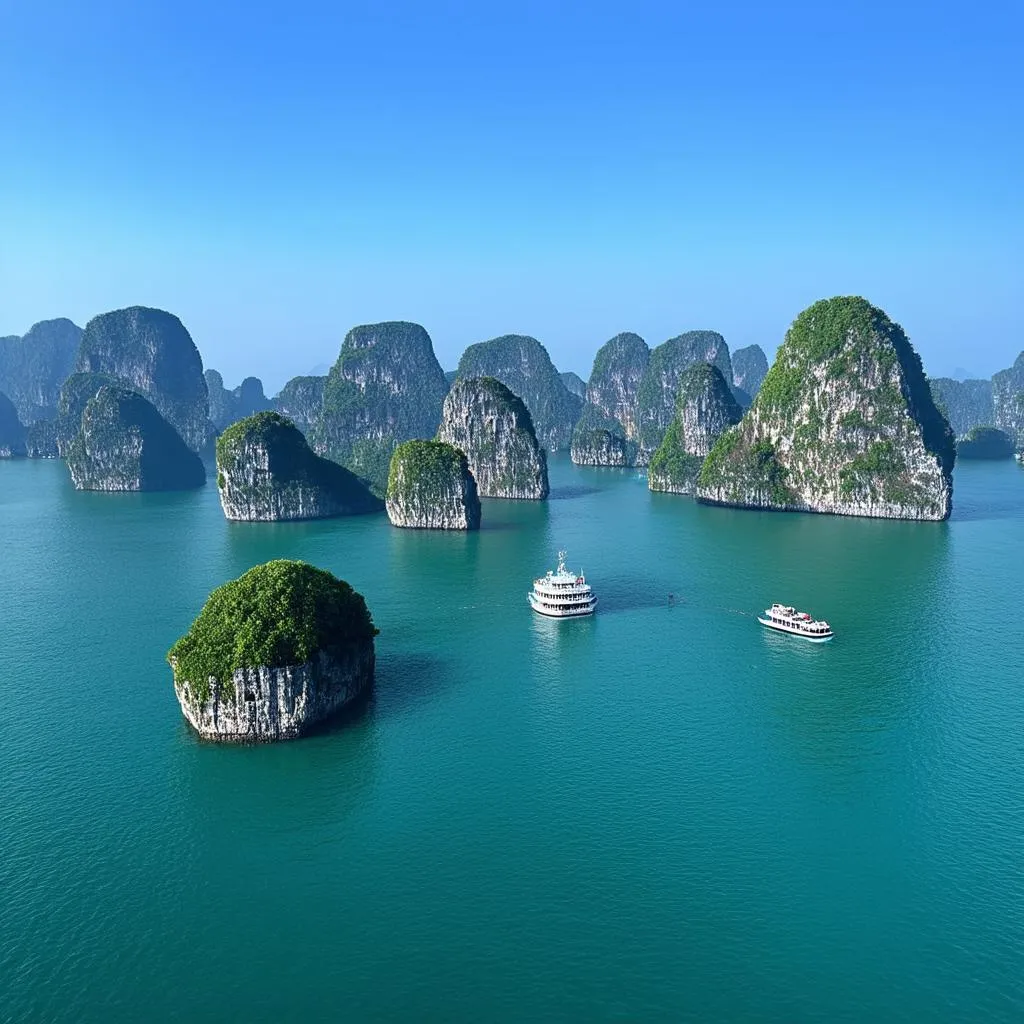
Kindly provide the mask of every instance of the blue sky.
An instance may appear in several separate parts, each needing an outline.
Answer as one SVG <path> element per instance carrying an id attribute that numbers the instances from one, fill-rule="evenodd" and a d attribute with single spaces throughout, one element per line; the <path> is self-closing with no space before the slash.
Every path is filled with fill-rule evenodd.
<path id="1" fill-rule="evenodd" d="M 812 300 L 834 294 L 862 293 L 904 325 L 934 375 L 962 366 L 986 375 L 1010 363 L 1024 345 L 1024 71 L 1024 4 L 913 4 L 458 3 L 193 4 L 0 2 L 0 334 L 22 333 L 38 319 L 64 315 L 82 323 L 97 312 L 137 303 L 176 312 L 229 385 L 253 372 L 271 389 L 335 355 L 348 326 L 383 319 L 415 319 L 427 328 L 446 369 L 469 343 L 512 331 L 533 334 L 546 344 L 558 367 L 588 374 L 595 348 L 620 330 L 636 330 L 653 345 L 686 329 L 719 329 L 733 348 L 758 342 L 771 354 L 792 318 Z"/>

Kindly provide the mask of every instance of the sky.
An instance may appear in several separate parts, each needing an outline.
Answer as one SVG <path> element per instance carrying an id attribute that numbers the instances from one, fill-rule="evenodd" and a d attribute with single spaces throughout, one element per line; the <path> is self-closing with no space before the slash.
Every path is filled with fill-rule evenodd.
<path id="1" fill-rule="evenodd" d="M 138 304 L 167 309 L 181 317 L 204 357 L 232 385 L 252 373 L 273 393 L 290 377 L 334 360 L 349 326 L 393 318 L 424 324 L 444 368 L 453 368 L 466 345 L 510 332 L 541 339 L 559 368 L 588 375 L 596 348 L 619 331 L 635 330 L 653 346 L 687 329 L 718 329 L 733 349 L 758 342 L 771 356 L 793 318 L 812 301 L 835 294 L 862 294 L 902 324 L 935 377 L 962 367 L 984 376 L 1010 364 L 1024 343 L 1024 3 L 718 3 L 397 2 L 249 4 L 0 0 L 0 335 L 24 333 L 37 320 L 66 315 L 80 324 L 107 310 Z"/>

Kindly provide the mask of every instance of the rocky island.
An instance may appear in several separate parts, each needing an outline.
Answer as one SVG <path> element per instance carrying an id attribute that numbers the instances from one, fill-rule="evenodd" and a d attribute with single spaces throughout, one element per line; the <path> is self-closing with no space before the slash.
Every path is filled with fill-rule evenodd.
<path id="1" fill-rule="evenodd" d="M 464 453 L 479 495 L 485 497 L 517 499 L 545 499 L 549 490 L 545 452 L 538 443 L 530 414 L 523 402 L 499 381 L 492 377 L 458 379 L 444 401 L 438 439 Z"/>
<path id="2" fill-rule="evenodd" d="M 571 371 L 566 371 L 559 374 L 560 378 L 568 391 L 581 399 L 585 400 L 586 396 L 587 384 L 579 375 Z"/>
<path id="3" fill-rule="evenodd" d="M 177 317 L 162 310 L 143 307 L 132 307 L 102 314 L 89 321 L 83 333 L 78 353 L 76 370 L 80 373 L 102 373 L 126 385 L 150 401 L 193 451 L 204 449 L 210 437 L 208 393 L 200 355 L 190 335 Z"/>
<path id="4" fill-rule="evenodd" d="M 188 633 L 176 642 L 167 655 L 174 674 L 174 689 L 186 720 L 203 738 L 225 742 L 258 743 L 299 738 L 368 691 L 373 682 L 375 662 L 374 637 L 378 634 L 362 596 L 330 573 L 298 561 L 279 560 L 260 565 L 213 591 Z"/>
<path id="5" fill-rule="evenodd" d="M 328 375 L 324 388 L 322 405 L 309 434 L 314 451 L 341 464 L 368 481 L 376 493 L 383 494 L 387 483 L 391 456 L 397 445 L 406 440 L 435 436 L 448 386 L 434 353 L 430 336 L 421 325 L 405 322 L 389 322 L 355 327 L 347 333 L 338 359 Z"/>
<path id="6" fill-rule="evenodd" d="M 568 450 L 573 428 L 581 412 L 583 402 L 566 387 L 543 345 L 533 337 L 518 335 L 507 335 L 472 345 L 466 349 L 460 360 L 457 375 L 459 379 L 490 377 L 497 379 L 522 400 L 530 413 L 538 441 L 550 452 Z"/>
<path id="7" fill-rule="evenodd" d="M 179 490 L 200 487 L 205 481 L 205 471 L 201 460 L 184 442 L 175 430 L 143 396 L 119 385 L 104 385 L 86 404 L 78 431 L 67 452 L 67 464 L 75 487 L 80 490 L 127 491 Z"/>
<path id="8" fill-rule="evenodd" d="M 944 520 L 950 515 L 955 447 L 952 429 L 934 403 L 918 357 L 901 328 L 861 297 L 839 297 L 817 302 L 796 317 L 751 408 L 739 424 L 722 435 L 701 467 L 697 494 L 703 501 L 734 506 L 922 520 Z"/>
<path id="9" fill-rule="evenodd" d="M 638 452 L 637 394 L 650 358 L 650 351 L 645 341 L 636 334 L 627 332 L 616 335 L 600 348 L 595 357 L 587 390 L 586 402 L 573 433 L 570 452 L 573 462 L 581 465 L 624 466 L 634 465 Z"/>
<path id="10" fill-rule="evenodd" d="M 689 367 L 698 362 L 707 362 L 717 366 L 726 381 L 732 381 L 733 373 L 728 348 L 722 336 L 714 331 L 691 331 L 670 339 L 652 351 L 637 392 L 637 438 L 639 445 L 637 465 L 646 465 L 664 437 L 665 433 L 675 416 L 677 395 L 680 377 Z"/>
<path id="11" fill-rule="evenodd" d="M 58 398 L 57 417 L 54 426 L 54 439 L 59 457 L 65 458 L 72 443 L 78 434 L 83 413 L 88 402 L 104 385 L 118 385 L 118 381 L 108 374 L 96 373 L 77 373 L 71 375 L 63 384 Z"/>
<path id="12" fill-rule="evenodd" d="M 1015 450 L 1014 440 L 1005 432 L 996 428 L 982 426 L 973 428 L 957 443 L 957 458 L 973 460 L 998 460 L 1014 458 Z"/>
<path id="13" fill-rule="evenodd" d="M 82 333 L 82 329 L 68 319 L 61 318 L 37 323 L 23 337 L 11 336 L 0 339 L 0 389 L 16 408 L 21 424 L 31 424 L 39 420 L 54 420 L 57 412 L 57 401 L 61 386 L 73 370 Z"/>
<path id="14" fill-rule="evenodd" d="M 1017 449 L 1024 449 L 1024 352 L 1021 351 L 1011 368 L 996 373 L 992 378 L 993 416 L 994 425 L 1005 432 L 1012 438 Z"/>
<path id="15" fill-rule="evenodd" d="M 963 438 L 972 428 L 994 424 L 993 387 L 991 380 L 974 379 L 958 380 L 951 378 L 936 378 L 929 381 L 930 388 L 936 404 L 946 417 L 957 438 Z"/>
<path id="16" fill-rule="evenodd" d="M 316 455 L 309 447 L 304 436 L 291 421 L 273 412 L 261 412 L 234 423 L 221 434 L 216 443 L 217 481 L 222 508 L 228 520 L 258 522 L 314 519 L 378 511 L 383 508 L 383 502 L 371 493 L 362 481 L 340 465 Z"/>
<path id="17" fill-rule="evenodd" d="M 464 453 L 451 445 L 440 441 L 410 440 L 398 446 L 391 459 L 385 507 L 394 526 L 456 530 L 474 530 L 480 527 L 481 508 L 476 485 Z"/>
<path id="18" fill-rule="evenodd" d="M 651 458 L 648 471 L 648 485 L 651 490 L 693 495 L 702 464 L 717 440 L 725 431 L 740 421 L 743 412 L 717 366 L 702 362 L 691 366 L 680 376 L 676 415 L 659 447 Z"/>
<path id="19" fill-rule="evenodd" d="M 6 458 L 17 457 L 26 455 L 25 429 L 19 419 L 16 408 L 6 394 L 0 391 L 0 458 Z"/>
<path id="20" fill-rule="evenodd" d="M 322 407 L 326 376 L 300 376 L 290 379 L 274 398 L 272 403 L 275 410 L 293 422 L 304 434 L 308 433 L 315 419 L 319 414 Z"/>
<path id="21" fill-rule="evenodd" d="M 732 384 L 744 394 L 749 397 L 748 405 L 756 395 L 768 371 L 768 363 L 764 352 L 759 345 L 754 344 L 737 350 L 731 354 L 731 360 L 733 372 Z"/>

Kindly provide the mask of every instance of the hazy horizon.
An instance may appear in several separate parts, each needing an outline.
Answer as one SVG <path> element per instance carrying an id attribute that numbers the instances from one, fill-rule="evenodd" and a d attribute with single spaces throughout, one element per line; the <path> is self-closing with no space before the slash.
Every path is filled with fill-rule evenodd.
<path id="1" fill-rule="evenodd" d="M 838 294 L 862 294 L 903 325 L 933 377 L 965 367 L 982 377 L 1011 364 L 1024 345 L 1019 177 L 1024 141 L 1015 129 L 1024 93 L 1017 51 L 1024 15 L 1015 4 L 981 4 L 969 12 L 895 10 L 874 1 L 846 11 L 801 4 L 688 11 L 667 5 L 516 6 L 514 14 L 455 4 L 393 4 L 385 10 L 306 4 L 288 11 L 254 3 L 241 16 L 187 1 L 172 8 L 44 3 L 7 11 L 0 50 L 7 76 L 0 167 L 0 335 L 24 334 L 34 322 L 65 315 L 81 325 L 97 313 L 130 305 L 157 306 L 180 316 L 204 357 L 230 387 L 251 373 L 275 392 L 286 379 L 335 359 L 346 331 L 356 324 L 405 318 L 424 325 L 446 370 L 469 344 L 507 333 L 528 333 L 544 343 L 558 368 L 588 376 L 595 349 L 619 331 L 635 331 L 652 346 L 689 329 L 717 329 L 734 350 L 757 342 L 771 357 L 793 318 L 812 301 Z"/>

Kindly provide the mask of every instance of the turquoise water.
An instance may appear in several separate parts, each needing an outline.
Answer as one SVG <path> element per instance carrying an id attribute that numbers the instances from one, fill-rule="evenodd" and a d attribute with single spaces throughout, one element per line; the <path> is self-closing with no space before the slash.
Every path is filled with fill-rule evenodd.
<path id="1" fill-rule="evenodd" d="M 382 516 L 289 525 L 226 524 L 212 487 L 186 495 L 76 494 L 59 463 L 0 463 L 0 522 L 3 528 L 0 648 L 0 1019 L 13 1021 L 436 1020 L 1022 1021 L 1024 1013 L 1024 471 L 1011 462 L 958 468 L 955 517 L 947 524 L 908 524 L 714 509 L 649 491 L 636 474 L 554 464 L 549 504 L 486 502 L 484 530 L 473 536 L 393 530 Z M 377 689 L 370 703 L 335 729 L 305 741 L 257 749 L 202 745 L 182 722 L 163 655 L 215 586 L 260 561 L 295 556 L 333 570 L 365 594 L 379 628 Z M 555 623 L 533 615 L 524 599 L 531 578 L 552 565 L 560 545 L 589 576 L 602 601 L 594 619 Z M 834 623 L 838 639 L 821 647 L 765 633 L 752 615 L 773 599 L 805 606 Z"/>

